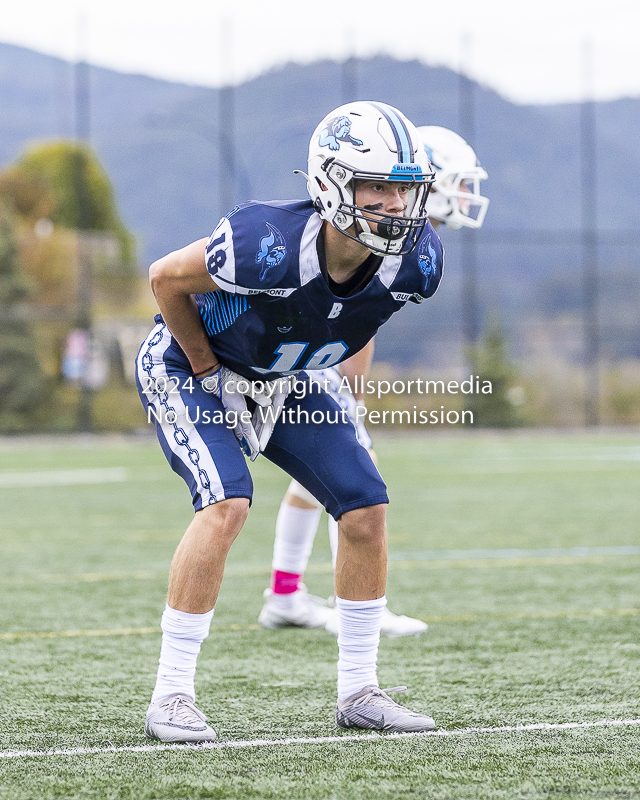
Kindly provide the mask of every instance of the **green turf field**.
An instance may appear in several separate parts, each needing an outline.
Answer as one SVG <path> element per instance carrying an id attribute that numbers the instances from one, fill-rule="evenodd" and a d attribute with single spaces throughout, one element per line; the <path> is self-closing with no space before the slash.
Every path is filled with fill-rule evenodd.
<path id="1" fill-rule="evenodd" d="M 0 798 L 338 798 L 346 800 L 378 798 L 640 798 L 640 724 L 561 728 L 559 724 L 640 720 L 640 435 L 636 433 L 478 433 L 418 438 L 377 437 L 376 448 L 391 494 L 389 608 L 428 620 L 431 628 L 424 637 L 381 641 L 379 674 L 382 686 L 409 685 L 400 701 L 431 714 L 444 734 L 397 738 L 338 731 L 334 724 L 336 642 L 323 631 L 264 631 L 255 624 L 268 579 L 275 514 L 288 479 L 261 458 L 253 467 L 256 496 L 249 522 L 233 548 L 209 640 L 203 646 L 197 679 L 198 701 L 225 743 L 245 743 L 242 747 L 133 750 L 145 746 L 143 718 L 153 684 L 159 649 L 158 629 L 171 554 L 191 516 L 190 499 L 182 481 L 170 472 L 155 442 L 114 440 L 3 441 L 0 445 L 1 602 L 0 607 Z M 326 525 L 323 521 L 306 581 L 313 594 L 330 595 L 332 586 Z M 505 727 L 546 723 L 549 730 L 505 731 Z M 284 738 L 317 740 L 282 744 Z M 495 729 L 455 734 L 465 728 Z"/>

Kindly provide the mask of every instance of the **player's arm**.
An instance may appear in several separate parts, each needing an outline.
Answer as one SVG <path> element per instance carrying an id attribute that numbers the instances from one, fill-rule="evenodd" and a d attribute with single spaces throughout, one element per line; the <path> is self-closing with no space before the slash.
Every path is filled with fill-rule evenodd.
<path id="1" fill-rule="evenodd" d="M 192 295 L 214 291 L 219 288 L 212 280 L 206 268 L 205 255 L 206 237 L 166 256 L 151 264 L 149 272 L 150 285 L 165 323 L 189 359 L 194 374 L 208 373 L 209 368 L 218 367 L 218 359 L 212 351 Z"/>
<path id="2" fill-rule="evenodd" d="M 373 358 L 375 346 L 373 337 L 362 349 L 352 356 L 340 363 L 339 368 L 341 375 L 347 378 L 350 386 L 356 386 L 360 390 L 363 383 L 367 380 Z M 363 400 L 363 393 L 360 391 L 354 393 L 356 400 Z M 356 376 L 362 376 L 362 380 L 355 382 Z"/>

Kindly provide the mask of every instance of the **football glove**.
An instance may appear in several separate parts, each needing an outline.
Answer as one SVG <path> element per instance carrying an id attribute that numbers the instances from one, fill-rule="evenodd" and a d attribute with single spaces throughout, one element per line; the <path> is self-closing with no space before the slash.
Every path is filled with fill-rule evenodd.
<path id="1" fill-rule="evenodd" d="M 273 432 L 276 423 L 282 411 L 286 399 L 293 387 L 295 379 L 292 375 L 269 382 L 263 382 L 263 387 L 261 392 L 254 391 L 251 395 L 256 402 L 256 407 L 252 419 L 253 427 L 258 437 L 260 452 L 264 451 Z"/>
<path id="2" fill-rule="evenodd" d="M 205 377 L 197 379 L 205 391 L 218 397 L 221 401 L 225 409 L 235 412 L 237 422 L 233 429 L 244 453 L 254 461 L 260 452 L 260 444 L 252 422 L 243 421 L 243 413 L 245 421 L 249 414 L 244 394 L 237 389 L 239 384 L 243 387 L 249 387 L 247 394 L 251 394 L 251 382 L 224 366 L 220 366 L 216 371 Z"/>

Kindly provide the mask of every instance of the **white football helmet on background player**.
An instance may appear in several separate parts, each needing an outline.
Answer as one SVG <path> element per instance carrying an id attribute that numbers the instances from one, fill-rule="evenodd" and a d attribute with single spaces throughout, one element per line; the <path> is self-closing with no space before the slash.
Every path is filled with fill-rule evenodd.
<path id="1" fill-rule="evenodd" d="M 464 139 L 452 130 L 437 126 L 422 126 L 417 129 L 423 141 L 427 155 L 436 173 L 436 177 L 428 203 L 429 217 L 441 222 L 451 229 L 458 229 L 462 227 L 477 228 L 482 226 L 489 202 L 480 192 L 480 181 L 487 179 L 487 173 L 480 165 L 474 150 Z"/>
<path id="2" fill-rule="evenodd" d="M 319 215 L 341 232 L 381 255 L 403 254 L 412 251 L 427 221 L 426 201 L 435 176 L 415 126 L 393 107 L 377 102 L 352 102 L 337 108 L 325 117 L 315 130 L 310 141 L 307 178 L 309 194 Z M 377 181 L 400 181 L 411 184 L 404 215 L 390 216 L 357 206 L 355 196 L 356 180 Z"/>

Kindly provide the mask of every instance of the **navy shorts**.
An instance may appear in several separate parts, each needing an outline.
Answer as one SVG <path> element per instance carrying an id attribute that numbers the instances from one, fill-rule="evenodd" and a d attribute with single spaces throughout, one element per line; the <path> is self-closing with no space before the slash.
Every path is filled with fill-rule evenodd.
<path id="1" fill-rule="evenodd" d="M 224 408 L 218 398 L 204 391 L 193 375 L 188 360 L 164 323 L 158 323 L 139 350 L 136 367 L 138 390 L 149 419 L 155 423 L 160 444 L 173 470 L 185 480 L 190 489 L 195 510 L 231 497 L 252 498 L 253 486 L 247 463 L 232 429 L 224 418 Z M 286 472 L 315 496 L 335 519 L 353 509 L 388 502 L 386 487 L 367 450 L 358 443 L 355 429 L 334 399 L 301 372 L 296 391 L 290 394 L 263 455 Z M 306 392 L 302 390 L 303 384 L 311 388 Z"/>

